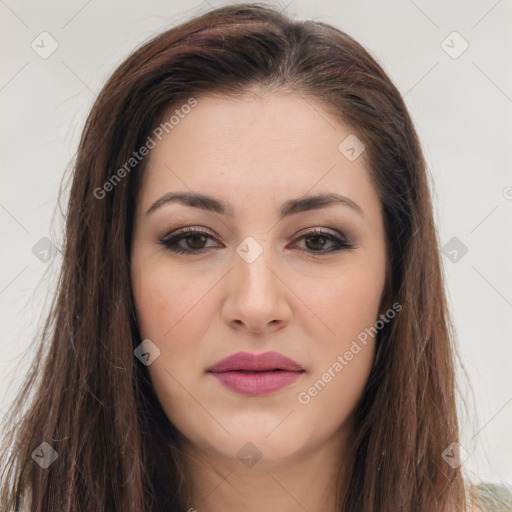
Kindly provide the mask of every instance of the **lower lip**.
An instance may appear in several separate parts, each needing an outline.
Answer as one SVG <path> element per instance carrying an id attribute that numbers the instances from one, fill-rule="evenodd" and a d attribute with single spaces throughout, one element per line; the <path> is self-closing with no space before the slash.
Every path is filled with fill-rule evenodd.
<path id="1" fill-rule="evenodd" d="M 282 389 L 298 379 L 304 373 L 300 371 L 276 371 L 262 372 L 246 373 L 239 371 L 229 371 L 220 373 L 211 372 L 224 386 L 238 393 L 251 396 L 255 396 L 267 394 Z"/>

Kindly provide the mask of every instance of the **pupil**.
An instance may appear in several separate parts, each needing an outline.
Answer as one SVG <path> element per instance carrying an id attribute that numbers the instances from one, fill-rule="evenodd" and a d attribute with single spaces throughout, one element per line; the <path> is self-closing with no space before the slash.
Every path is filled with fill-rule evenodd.
<path id="1" fill-rule="evenodd" d="M 201 241 L 204 245 L 205 240 L 205 236 L 203 235 L 191 235 L 193 236 L 189 237 L 192 241 L 193 242 L 188 245 L 192 248 L 198 249 L 202 248 Z M 200 246 L 196 246 L 194 240 L 197 242 L 198 238 L 200 240 L 199 245 Z"/>
<path id="2" fill-rule="evenodd" d="M 307 239 L 308 240 L 316 240 L 317 242 L 320 241 L 321 243 L 315 247 L 312 248 L 323 248 L 326 238 L 325 237 L 317 236 L 312 236 Z M 315 246 L 315 243 L 313 243 L 313 246 Z"/>

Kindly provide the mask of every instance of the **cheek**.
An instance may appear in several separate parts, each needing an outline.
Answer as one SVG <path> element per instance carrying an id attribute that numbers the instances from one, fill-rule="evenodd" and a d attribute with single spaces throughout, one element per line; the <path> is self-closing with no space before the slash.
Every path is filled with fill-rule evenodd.
<path id="1" fill-rule="evenodd" d="M 343 313 L 338 315 L 338 321 L 334 326 L 338 331 L 338 335 L 329 342 L 325 342 L 316 350 L 315 367 L 308 379 L 304 381 L 295 394 L 295 399 L 308 422 L 312 423 L 311 428 L 320 432 L 331 432 L 344 425 L 353 412 L 364 391 L 373 365 L 375 349 L 374 339 L 369 336 L 362 342 L 357 337 L 368 326 L 373 325 L 373 319 L 369 319 L 368 315 L 351 316 L 346 309 Z"/>
<path id="2" fill-rule="evenodd" d="M 133 281 L 135 303 L 140 330 L 142 335 L 149 338 L 153 336 L 165 344 L 165 339 L 176 338 L 181 338 L 175 334 L 182 331 L 185 325 L 190 338 L 193 332 L 193 328 L 204 315 L 204 303 L 200 300 L 206 293 L 208 287 L 204 280 L 198 279 L 179 268 L 173 268 L 163 262 L 152 262 L 139 267 Z"/>
<path id="3" fill-rule="evenodd" d="M 180 409 L 194 407 L 194 403 L 188 394 L 184 393 L 181 386 L 188 386 L 188 382 L 199 377 L 202 369 L 198 364 L 198 353 L 200 341 L 205 335 L 210 316 L 206 310 L 207 301 L 200 300 L 206 293 L 204 281 L 190 279 L 175 269 L 172 274 L 162 265 L 147 265 L 138 276 L 138 284 L 133 286 L 138 325 L 142 339 L 149 339 L 160 349 L 160 355 L 147 367 L 156 395 L 171 420 L 179 425 L 180 419 L 175 416 L 177 410 L 169 405 L 179 401 Z"/>
<path id="4" fill-rule="evenodd" d="M 174 267 L 171 272 L 168 265 L 155 263 L 143 266 L 134 279 L 134 294 L 138 325 L 142 339 L 149 339 L 160 349 L 160 355 L 148 368 L 157 391 L 168 393 L 179 388 L 175 381 L 184 383 L 199 376 L 205 370 L 199 365 L 200 357 L 199 348 L 201 340 L 206 336 L 214 313 L 212 302 L 208 300 L 208 293 L 215 283 L 207 279 L 199 279 L 187 272 Z"/>
<path id="5" fill-rule="evenodd" d="M 341 271 L 321 281 L 313 279 L 298 281 L 297 294 L 302 297 L 312 313 L 309 331 L 316 327 L 318 340 L 325 340 L 326 344 L 338 348 L 343 348 L 347 341 L 355 337 L 367 327 L 373 325 L 378 318 L 379 308 L 384 282 L 384 271 L 377 273 L 355 259 Z M 322 335 L 318 336 L 318 325 L 322 327 Z"/>
<path id="6" fill-rule="evenodd" d="M 308 325 L 309 338 L 313 340 L 315 347 L 312 351 L 314 367 L 310 377 L 301 387 L 298 402 L 307 407 L 313 418 L 317 413 L 333 428 L 347 417 L 354 408 L 364 389 L 373 364 L 375 343 L 375 324 L 378 318 L 380 301 L 384 282 L 384 266 L 380 273 L 370 268 L 359 260 L 354 260 L 353 265 L 347 265 L 346 271 L 330 278 L 328 285 L 321 286 L 309 284 L 308 304 L 316 315 Z M 318 336 L 319 318 L 322 325 L 329 326 L 322 330 L 326 335 Z M 306 293 L 305 285 L 300 293 Z M 331 411 L 327 416 L 324 411 Z"/>

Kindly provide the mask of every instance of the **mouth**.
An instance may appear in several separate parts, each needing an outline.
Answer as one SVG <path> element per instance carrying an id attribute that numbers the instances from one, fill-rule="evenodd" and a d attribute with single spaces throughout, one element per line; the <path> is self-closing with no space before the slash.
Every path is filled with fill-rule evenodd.
<path id="1" fill-rule="evenodd" d="M 231 355 L 219 361 L 207 370 L 210 372 L 219 373 L 230 371 L 264 372 L 279 371 L 304 371 L 301 365 L 295 361 L 277 352 L 269 352 L 271 351 L 260 354 L 255 354 L 248 352 L 239 352 Z"/>
<path id="2" fill-rule="evenodd" d="M 266 395 L 280 390 L 290 385 L 299 378 L 305 371 L 293 371 L 275 369 L 263 371 L 233 370 L 222 372 L 210 372 L 223 386 L 236 393 L 251 396 L 255 396 Z"/>
<path id="3" fill-rule="evenodd" d="M 239 369 L 233 370 L 229 370 L 243 373 L 264 373 L 273 372 L 290 371 L 288 370 L 281 369 L 279 368 L 274 368 L 276 369 L 256 370 Z M 212 372 L 215 373 L 226 373 L 224 372 Z"/>
<path id="4" fill-rule="evenodd" d="M 215 377 L 224 387 L 236 393 L 249 396 L 257 396 L 269 394 L 280 390 L 290 385 L 298 379 L 305 371 L 300 364 L 285 356 L 276 352 L 268 352 L 261 354 L 254 354 L 247 352 L 239 352 L 220 361 L 212 367 L 208 369 L 208 373 Z"/>

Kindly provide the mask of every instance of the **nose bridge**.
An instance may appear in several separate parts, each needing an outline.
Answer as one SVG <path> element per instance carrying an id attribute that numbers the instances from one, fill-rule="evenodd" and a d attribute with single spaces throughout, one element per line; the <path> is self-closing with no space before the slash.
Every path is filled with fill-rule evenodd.
<path id="1" fill-rule="evenodd" d="M 290 312 L 283 297 L 283 288 L 274 266 L 273 250 L 270 236 L 266 236 L 256 239 L 256 236 L 247 236 L 236 248 L 236 253 L 234 257 L 234 268 L 231 275 L 228 295 L 224 310 L 225 320 L 233 326 L 243 324 L 248 330 L 256 332 L 264 330 L 267 325 L 282 325 L 284 320 L 288 318 Z"/>
<path id="2" fill-rule="evenodd" d="M 267 236 L 261 236 L 257 239 L 252 236 L 247 236 L 236 248 L 236 257 L 235 262 L 237 280 L 241 281 L 241 288 L 238 292 L 246 292 L 250 297 L 261 292 L 271 293 L 272 282 L 275 278 L 274 274 L 269 270 L 272 258 L 272 248 L 269 241 L 271 237 Z M 271 298 L 267 296 L 267 300 Z"/>

